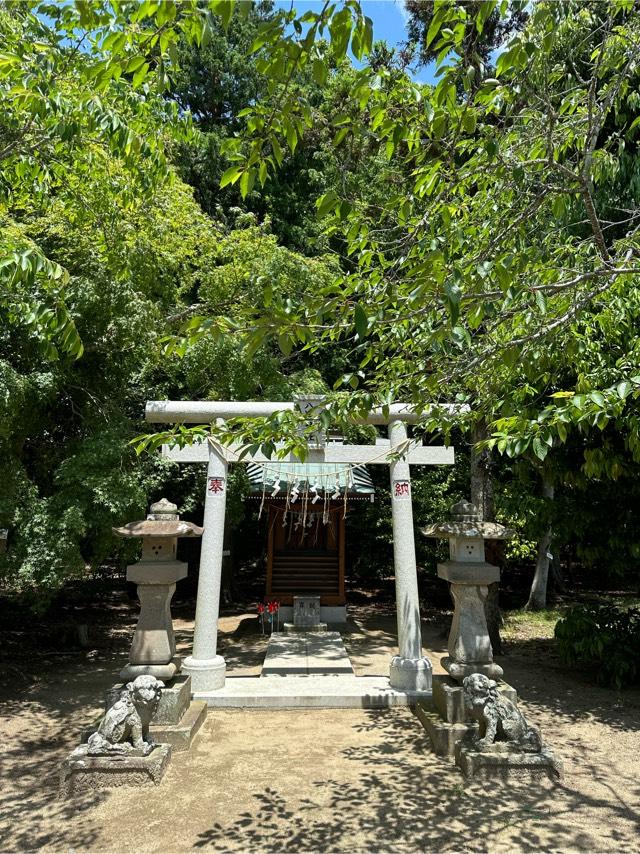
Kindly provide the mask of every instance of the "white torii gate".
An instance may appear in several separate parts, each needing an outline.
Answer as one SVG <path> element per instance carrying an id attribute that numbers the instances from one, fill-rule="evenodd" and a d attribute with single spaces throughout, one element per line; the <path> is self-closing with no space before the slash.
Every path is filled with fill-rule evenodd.
<path id="1" fill-rule="evenodd" d="M 422 646 L 409 465 L 449 465 L 454 463 L 454 448 L 442 446 L 424 446 L 407 441 L 407 423 L 415 423 L 420 416 L 404 403 L 388 406 L 388 414 L 380 409 L 371 411 L 363 423 L 388 425 L 389 455 L 382 453 L 380 445 L 344 445 L 333 443 L 308 450 L 310 463 L 383 464 L 390 467 L 396 600 L 399 654 L 393 657 L 390 666 L 390 686 L 396 690 L 410 692 L 431 690 L 431 663 L 422 653 Z M 201 693 L 222 688 L 225 682 L 226 665 L 223 657 L 217 654 L 217 635 L 222 567 L 227 475 L 229 462 L 274 462 L 261 453 L 249 454 L 238 460 L 242 445 L 223 446 L 206 440 L 181 449 L 167 449 L 166 455 L 177 462 L 208 462 L 201 552 L 192 655 L 183 662 L 182 671 L 192 677 L 192 691 Z M 268 416 L 280 410 L 292 410 L 300 404 L 293 402 L 207 402 L 150 401 L 146 407 L 146 420 L 155 423 L 210 423 L 218 419 Z M 402 457 L 392 459 L 398 448 L 402 449 Z M 300 462 L 291 455 L 283 461 Z M 458 407 L 447 405 L 442 407 L 451 410 Z"/>

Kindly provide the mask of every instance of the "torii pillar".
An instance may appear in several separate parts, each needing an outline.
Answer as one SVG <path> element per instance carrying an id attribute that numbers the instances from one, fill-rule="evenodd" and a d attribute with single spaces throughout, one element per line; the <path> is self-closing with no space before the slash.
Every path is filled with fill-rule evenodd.
<path id="1" fill-rule="evenodd" d="M 191 676 L 193 692 L 204 692 L 224 687 L 226 668 L 225 659 L 217 653 L 217 638 L 223 555 L 223 535 L 225 519 L 228 463 L 213 442 L 208 442 L 208 463 L 203 525 L 204 529 L 201 544 L 201 553 L 197 595 L 193 647 L 192 654 L 183 661 L 182 672 Z"/>
<path id="2" fill-rule="evenodd" d="M 431 691 L 432 679 L 432 667 L 430 662 L 422 653 L 422 643 L 414 532 L 409 462 L 405 459 L 400 459 L 390 464 L 390 474 L 396 599 L 399 654 L 393 657 L 390 666 L 390 684 L 392 688 L 406 692 Z M 407 442 L 407 428 L 401 420 L 392 420 L 387 428 L 392 449 Z"/>

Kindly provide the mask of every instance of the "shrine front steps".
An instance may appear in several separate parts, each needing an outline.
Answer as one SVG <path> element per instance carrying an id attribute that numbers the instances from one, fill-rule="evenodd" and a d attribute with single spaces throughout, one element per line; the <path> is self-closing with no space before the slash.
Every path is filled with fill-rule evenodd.
<path id="1" fill-rule="evenodd" d="M 292 709 L 327 708 L 344 709 L 351 708 L 380 709 L 402 706 L 412 706 L 420 701 L 428 702 L 431 698 L 431 692 L 407 692 L 397 691 L 389 687 L 389 680 L 387 676 L 360 677 L 347 674 L 325 675 L 310 674 L 260 677 L 227 677 L 223 688 L 212 691 L 194 693 L 194 699 L 205 701 L 210 708 L 277 709 Z"/>
<path id="2" fill-rule="evenodd" d="M 360 677 L 356 676 L 339 632 L 307 632 L 293 634 L 273 633 L 269 639 L 262 672 L 259 677 L 239 677 L 227 676 L 224 687 L 213 691 L 194 693 L 194 699 L 205 701 L 210 708 L 272 709 L 323 708 L 384 708 L 413 705 L 417 702 L 430 700 L 431 692 L 408 693 L 390 688 L 388 676 Z"/>

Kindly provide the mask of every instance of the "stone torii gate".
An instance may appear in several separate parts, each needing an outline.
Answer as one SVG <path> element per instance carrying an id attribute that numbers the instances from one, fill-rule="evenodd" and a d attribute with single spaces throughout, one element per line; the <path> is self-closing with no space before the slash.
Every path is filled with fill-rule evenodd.
<path id="1" fill-rule="evenodd" d="M 335 443 L 309 449 L 308 462 L 313 463 L 338 463 L 348 465 L 385 464 L 390 470 L 397 621 L 399 654 L 392 658 L 390 666 L 390 686 L 400 692 L 431 691 L 431 662 L 422 654 L 422 646 L 409 465 L 449 465 L 454 463 L 454 448 L 442 446 L 424 446 L 407 440 L 407 423 L 417 423 L 419 416 L 406 404 L 391 404 L 385 413 L 380 409 L 371 411 L 363 423 L 388 426 L 389 444 L 387 453 L 378 445 L 347 445 Z M 183 448 L 165 451 L 168 457 L 179 462 L 208 463 L 201 553 L 192 654 L 183 662 L 182 671 L 191 676 L 193 693 L 202 693 L 224 687 L 226 667 L 224 658 L 217 654 L 217 634 L 222 571 L 223 542 L 226 502 L 227 471 L 230 463 L 267 463 L 274 462 L 259 452 L 238 458 L 243 445 L 222 446 L 214 441 L 205 440 Z M 278 411 L 299 408 L 305 413 L 312 408 L 296 402 L 206 402 L 150 401 L 146 407 L 146 421 L 154 423 L 210 423 L 220 419 L 269 416 Z M 283 461 L 300 462 L 292 454 Z"/>

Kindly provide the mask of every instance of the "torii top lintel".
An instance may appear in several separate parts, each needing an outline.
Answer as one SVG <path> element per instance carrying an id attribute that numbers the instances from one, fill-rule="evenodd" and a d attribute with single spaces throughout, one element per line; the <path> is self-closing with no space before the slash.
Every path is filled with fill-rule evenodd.
<path id="1" fill-rule="evenodd" d="M 288 401 L 271 402 L 257 401 L 165 401 L 147 401 L 145 413 L 146 421 L 153 423 L 209 423 L 217 419 L 227 419 L 239 417 L 265 417 L 280 411 L 293 411 L 297 406 L 296 402 Z M 387 415 L 381 408 L 374 409 L 358 423 L 384 425 L 394 421 L 417 423 L 422 416 L 409 405 L 402 403 L 389 404 Z M 453 404 L 438 404 L 438 408 L 450 413 L 459 412 L 468 408 Z"/>

